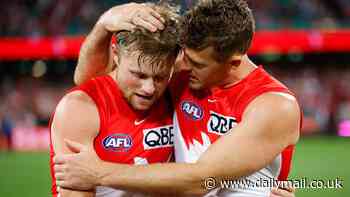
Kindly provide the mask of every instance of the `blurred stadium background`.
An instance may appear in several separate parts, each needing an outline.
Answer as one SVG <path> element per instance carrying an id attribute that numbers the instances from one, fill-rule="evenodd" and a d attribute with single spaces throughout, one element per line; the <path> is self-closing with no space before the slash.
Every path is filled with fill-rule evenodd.
<path id="1" fill-rule="evenodd" d="M 50 196 L 50 180 L 48 162 L 48 131 L 47 126 L 50 114 L 61 96 L 73 85 L 72 77 L 80 45 L 86 35 L 103 12 L 111 6 L 132 1 L 114 0 L 0 0 L 0 196 L 12 197 L 23 196 Z M 296 196 L 327 196 L 350 197 L 350 142 L 349 138 L 350 134 L 350 0 L 249 0 L 256 18 L 258 30 L 250 54 L 256 62 L 262 65 L 291 88 L 297 95 L 303 108 L 305 117 L 301 140 L 296 148 L 291 178 L 321 179 L 326 180 L 340 178 L 343 182 L 343 189 L 299 189 Z M 192 4 L 191 0 L 179 1 L 184 11 Z"/>

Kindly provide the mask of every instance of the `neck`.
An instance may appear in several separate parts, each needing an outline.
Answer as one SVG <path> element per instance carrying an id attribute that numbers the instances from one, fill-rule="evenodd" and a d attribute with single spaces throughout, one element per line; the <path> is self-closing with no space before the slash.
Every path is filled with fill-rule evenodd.
<path id="1" fill-rule="evenodd" d="M 220 85 L 222 87 L 226 88 L 231 86 L 237 83 L 248 76 L 251 72 L 257 68 L 257 66 L 249 59 L 247 55 L 244 55 L 242 59 L 241 64 L 236 67 L 231 69 L 227 76 Z"/>

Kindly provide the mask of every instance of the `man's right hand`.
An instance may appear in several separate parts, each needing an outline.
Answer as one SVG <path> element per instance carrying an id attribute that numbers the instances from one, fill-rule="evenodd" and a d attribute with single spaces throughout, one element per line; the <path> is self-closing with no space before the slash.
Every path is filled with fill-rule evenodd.
<path id="1" fill-rule="evenodd" d="M 79 85 L 88 80 L 94 77 L 105 74 L 113 70 L 112 53 L 110 45 L 112 33 L 123 31 L 132 31 L 136 28 L 143 28 L 153 32 L 164 29 L 163 23 L 165 23 L 164 19 L 152 7 L 145 4 L 131 3 L 113 7 L 104 13 L 99 19 L 93 29 L 86 38 L 81 48 L 77 66 L 74 75 L 74 80 L 75 84 Z"/>
<path id="2" fill-rule="evenodd" d="M 130 3 L 123 5 L 112 7 L 101 16 L 97 23 L 103 26 L 106 31 L 111 32 L 117 32 L 125 30 L 128 31 L 133 31 L 137 27 L 144 28 L 152 32 L 157 32 L 155 31 L 164 29 L 164 20 L 159 13 L 146 4 Z"/>

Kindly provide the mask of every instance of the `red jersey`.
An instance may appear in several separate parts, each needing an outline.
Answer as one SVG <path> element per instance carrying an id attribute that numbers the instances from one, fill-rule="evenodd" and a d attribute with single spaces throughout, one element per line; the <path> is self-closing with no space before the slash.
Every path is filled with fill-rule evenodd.
<path id="1" fill-rule="evenodd" d="M 284 85 L 269 75 L 261 66 L 250 73 L 247 77 L 235 84 L 227 88 L 217 88 L 211 91 L 199 91 L 191 90 L 188 86 L 188 79 L 181 75 L 181 83 L 176 84 L 176 89 L 172 89 L 175 111 L 174 125 L 175 133 L 175 154 L 176 162 L 186 162 L 191 163 L 196 162 L 205 150 L 220 137 L 224 135 L 231 129 L 241 122 L 243 113 L 250 102 L 260 95 L 269 92 L 279 92 L 294 95 Z M 283 180 L 287 178 L 289 172 L 293 149 L 293 146 L 289 146 L 268 166 L 250 176 L 245 178 L 251 181 L 266 177 Z M 262 195 L 266 194 L 267 190 L 263 188 L 240 188 L 229 191 L 221 191 L 218 193 L 232 194 L 232 196 L 247 196 Z"/>
<path id="2" fill-rule="evenodd" d="M 165 97 L 160 98 L 154 105 L 147 116 L 143 119 L 139 120 L 140 114 L 132 108 L 124 98 L 121 91 L 114 80 L 109 75 L 92 79 L 84 84 L 73 89 L 70 91 L 83 91 L 94 101 L 97 107 L 100 120 L 100 128 L 94 140 L 94 148 L 98 156 L 103 160 L 111 162 L 129 164 L 143 164 L 164 162 L 168 162 L 172 156 L 173 150 L 173 129 L 172 118 L 173 112 L 170 101 L 166 101 Z M 99 189 L 96 196 L 111 196 L 111 192 L 100 191 L 100 193 L 110 193 L 107 195 L 99 195 Z M 51 144 L 51 159 L 54 155 L 54 151 Z M 53 192 L 56 193 L 55 181 L 53 181 Z M 51 170 L 53 174 L 52 162 L 51 164 Z M 112 196 L 116 196 L 115 191 Z"/>

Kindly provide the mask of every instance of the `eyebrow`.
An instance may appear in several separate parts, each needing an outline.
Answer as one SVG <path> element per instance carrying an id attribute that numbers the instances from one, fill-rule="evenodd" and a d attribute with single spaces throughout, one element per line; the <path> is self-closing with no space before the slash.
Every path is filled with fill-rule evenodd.
<path id="1" fill-rule="evenodd" d="M 205 65 L 207 64 L 199 61 L 197 61 L 195 60 L 188 55 L 184 49 L 184 54 L 185 56 L 191 63 L 199 65 Z"/>
<path id="2" fill-rule="evenodd" d="M 143 71 L 141 70 L 134 70 L 133 68 L 129 68 L 129 70 L 130 72 L 144 75 L 148 77 L 162 77 L 167 75 L 167 72 L 163 71 L 155 72 L 150 73 L 152 74 Z"/>

